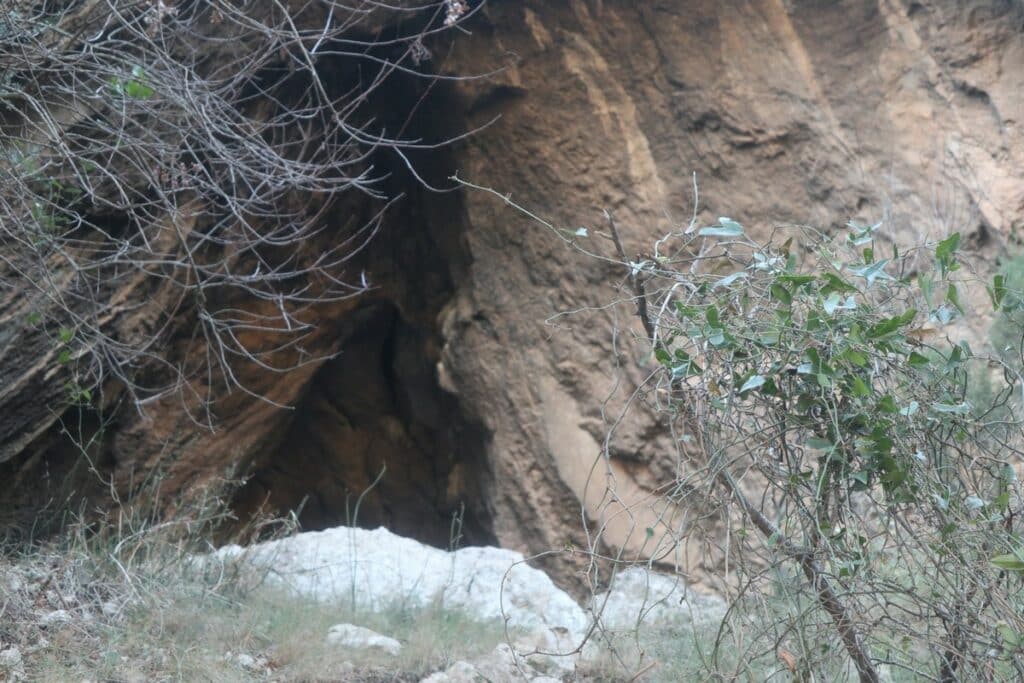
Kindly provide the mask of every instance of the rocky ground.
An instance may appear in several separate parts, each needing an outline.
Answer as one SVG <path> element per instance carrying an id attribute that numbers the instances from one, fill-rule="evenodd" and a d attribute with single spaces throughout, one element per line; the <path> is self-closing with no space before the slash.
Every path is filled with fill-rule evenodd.
<path id="1" fill-rule="evenodd" d="M 497 548 L 469 547 L 449 553 L 379 529 L 334 528 L 321 532 L 304 533 L 248 547 L 227 546 L 212 554 L 170 563 L 173 557 L 140 545 L 126 557 L 116 548 L 103 554 L 74 547 L 25 557 L 0 565 L 0 681 L 102 681 L 199 680 L 223 681 L 374 680 L 428 681 L 432 683 L 527 681 L 627 680 L 631 674 L 613 661 L 624 640 L 642 629 L 687 638 L 720 622 L 725 604 L 717 597 L 696 594 L 675 577 L 636 567 L 622 570 L 610 588 L 580 605 L 518 553 Z M 652 664 L 640 657 L 628 665 L 643 668 Z M 677 662 L 665 662 L 669 678 Z"/>

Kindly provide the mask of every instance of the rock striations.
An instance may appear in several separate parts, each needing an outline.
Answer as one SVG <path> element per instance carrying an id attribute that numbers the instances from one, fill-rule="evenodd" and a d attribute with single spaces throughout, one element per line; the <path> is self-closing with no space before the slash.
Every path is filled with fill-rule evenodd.
<path id="1" fill-rule="evenodd" d="M 281 377 L 249 364 L 236 369 L 246 385 L 272 402 L 239 392 L 217 396 L 205 426 L 179 396 L 155 401 L 140 412 L 111 398 L 102 419 L 52 409 L 63 383 L 48 374 L 47 349 L 30 342 L 15 294 L 0 291 L 0 509 L 22 521 L 70 491 L 102 501 L 106 491 L 66 438 L 67 424 L 103 438 L 90 463 L 124 495 L 160 474 L 164 499 L 213 486 L 227 471 L 250 477 L 234 502 L 240 514 L 299 508 L 306 528 L 324 528 L 356 518 L 443 547 L 455 527 L 469 543 L 494 544 L 529 554 L 584 544 L 582 516 L 629 556 L 649 554 L 647 528 L 660 537 L 680 521 L 662 516 L 653 492 L 672 475 L 671 441 L 643 410 L 633 411 L 606 446 L 604 437 L 647 370 L 629 307 L 609 308 L 624 273 L 568 247 L 563 239 L 484 191 L 431 192 L 413 178 L 401 157 L 381 151 L 373 162 L 389 176 L 380 188 L 403 199 L 386 214 L 379 234 L 354 263 L 377 287 L 362 298 L 315 309 L 319 330 L 305 341 L 311 356 L 339 354 Z M 729 214 L 763 237 L 777 224 L 794 221 L 829 228 L 849 219 L 885 220 L 884 237 L 902 245 L 962 231 L 966 249 L 983 265 L 1016 244 L 1024 222 L 1024 13 L 1019 2 L 938 0 L 744 1 L 491 0 L 468 19 L 468 33 L 427 43 L 421 69 L 451 75 L 490 74 L 484 78 L 436 81 L 404 75 L 377 92 L 366 113 L 431 144 L 472 129 L 477 132 L 448 147 L 410 151 L 410 161 L 433 187 L 451 187 L 450 175 L 493 188 L 558 226 L 599 228 L 605 208 L 617 217 L 627 253 L 636 254 L 690 213 L 696 173 L 702 218 Z M 351 215 L 369 215 L 377 205 L 345 202 L 327 220 L 321 239 L 344 240 Z M 718 557 L 681 547 L 668 559 L 696 577 L 716 575 Z M 417 566 L 373 578 L 357 565 L 344 581 L 405 581 Z M 571 561 L 547 560 L 561 580 L 570 578 Z M 194 353 L 184 329 L 173 339 L 177 353 Z M 577 629 L 580 610 L 549 606 Z M 457 555 L 485 562 L 495 551 L 480 549 Z M 612 254 L 599 239 L 577 237 L 598 253 Z M 515 579 L 505 606 L 517 614 Z M 480 596 L 471 591 L 445 598 L 473 602 Z M 115 293 L 141 305 L 148 294 Z"/>

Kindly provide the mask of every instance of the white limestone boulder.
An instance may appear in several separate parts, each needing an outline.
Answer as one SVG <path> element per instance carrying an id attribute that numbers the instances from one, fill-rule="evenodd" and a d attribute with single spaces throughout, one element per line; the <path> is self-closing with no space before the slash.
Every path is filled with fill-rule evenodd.
<path id="1" fill-rule="evenodd" d="M 382 527 L 374 530 L 340 527 L 318 532 L 309 532 L 244 548 L 232 545 L 221 548 L 205 563 L 237 561 L 269 571 L 267 579 L 310 598 L 375 610 L 398 604 L 420 607 L 438 603 L 447 608 L 458 609 L 479 620 L 506 619 L 511 628 L 531 633 L 545 629 L 569 633 L 570 639 L 583 637 L 590 622 L 585 612 L 568 594 L 558 588 L 544 572 L 528 565 L 520 553 L 492 547 L 469 547 L 449 552 L 395 535 Z"/>
<path id="2" fill-rule="evenodd" d="M 619 571 L 607 592 L 598 594 L 581 608 L 568 594 L 558 588 L 544 572 L 528 565 L 518 552 L 490 547 L 471 547 L 448 552 L 396 535 L 383 528 L 372 530 L 343 527 L 308 533 L 246 547 L 227 546 L 200 561 L 210 570 L 221 571 L 220 564 L 250 567 L 265 575 L 267 580 L 319 601 L 378 612 L 399 605 L 406 607 L 440 606 L 460 611 L 476 620 L 508 620 L 510 643 L 479 661 L 460 662 L 435 676 L 431 683 L 466 681 L 486 669 L 499 679 L 511 670 L 505 665 L 510 656 L 518 675 L 564 679 L 573 675 L 580 660 L 599 658 L 606 640 L 642 628 L 672 628 L 710 624 L 724 617 L 726 605 L 720 598 L 695 592 L 678 577 L 637 567 Z M 331 642 L 352 647 L 352 625 L 337 625 L 328 637 Z M 596 619 L 596 634 L 579 655 L 579 647 Z M 393 654 L 400 646 L 395 640 L 392 645 L 380 649 Z"/>

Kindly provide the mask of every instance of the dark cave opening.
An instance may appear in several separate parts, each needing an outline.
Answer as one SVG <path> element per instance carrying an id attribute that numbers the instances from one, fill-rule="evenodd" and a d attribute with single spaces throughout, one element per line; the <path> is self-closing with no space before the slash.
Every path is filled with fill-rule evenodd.
<path id="1" fill-rule="evenodd" d="M 382 178 L 377 188 L 388 197 L 402 197 L 387 213 L 379 232 L 360 256 L 360 264 L 376 288 L 362 297 L 356 309 L 329 323 L 337 329 L 338 355 L 319 369 L 278 440 L 251 463 L 249 479 L 236 496 L 234 508 L 243 521 L 263 510 L 277 514 L 296 510 L 302 529 L 320 529 L 338 525 L 384 526 L 397 533 L 440 547 L 495 543 L 486 501 L 487 467 L 484 459 L 489 435 L 457 399 L 439 386 L 436 368 L 443 344 L 437 318 L 452 297 L 469 258 L 463 245 L 464 213 L 458 193 L 438 193 L 431 189 L 447 186 L 456 166 L 452 146 L 396 151 L 385 146 L 377 150 L 371 163 Z M 451 83 L 413 74 L 396 74 L 376 90 L 370 105 L 382 132 L 400 132 L 404 139 L 432 143 L 451 139 L 462 133 L 452 113 L 463 110 Z M 352 215 L 340 212 L 331 218 L 339 227 L 351 221 Z"/>
<path id="2" fill-rule="evenodd" d="M 280 443 L 242 489 L 236 503 L 246 517 L 262 507 L 278 512 L 296 509 L 303 529 L 320 529 L 336 525 L 385 526 L 396 533 L 441 547 L 494 542 L 481 490 L 482 459 L 488 437 L 485 431 L 464 415 L 457 398 L 439 388 L 435 375 L 436 335 L 410 324 L 390 301 L 367 304 L 354 317 L 340 354 L 318 372 Z"/>

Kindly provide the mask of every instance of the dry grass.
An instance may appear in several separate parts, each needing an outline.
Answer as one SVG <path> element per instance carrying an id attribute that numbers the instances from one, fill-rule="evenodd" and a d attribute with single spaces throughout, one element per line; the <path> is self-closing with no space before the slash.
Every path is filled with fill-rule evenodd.
<path id="1" fill-rule="evenodd" d="M 0 560 L 0 681 L 96 681 L 132 683 L 171 681 L 250 682 L 265 681 L 416 681 L 459 660 L 485 655 L 507 639 L 502 624 L 477 622 L 463 613 L 434 606 L 420 609 L 397 605 L 378 613 L 351 610 L 347 605 L 314 602 L 274 586 L 248 568 L 211 575 L 187 560 L 200 545 L 198 538 L 181 539 L 178 530 L 185 527 L 194 536 L 205 524 L 142 527 L 126 533 L 127 526 L 73 529 L 60 541 Z M 801 638 L 802 620 L 819 618 L 812 606 L 797 605 L 782 592 L 774 598 L 738 605 L 724 628 L 714 622 L 685 622 L 596 638 L 573 680 L 617 682 L 855 680 L 854 671 L 835 643 L 813 643 Z M 399 640 L 404 647 L 397 658 L 380 652 L 354 651 L 327 644 L 325 637 L 332 624 L 353 623 Z M 792 614 L 802 614 L 780 641 L 763 624 L 784 622 Z M 4 664 L 3 651 L 15 648 L 21 655 L 21 665 Z M 888 682 L 920 680 L 889 670 Z M 792 671 L 780 650 L 790 653 L 800 670 Z"/>
<path id="2" fill-rule="evenodd" d="M 0 682 L 116 681 L 125 683 L 171 681 L 316 681 L 417 680 L 454 662 L 490 652 L 507 637 L 501 624 L 476 622 L 464 614 L 439 607 L 413 609 L 399 605 L 376 614 L 312 601 L 273 586 L 249 571 L 237 571 L 210 577 L 188 559 L 205 546 L 203 540 L 218 515 L 195 513 L 186 522 L 160 523 L 136 519 L 98 525 L 74 525 L 58 540 L 0 555 Z M 400 656 L 351 650 L 325 642 L 331 625 L 351 622 L 399 640 L 403 646 Z"/>
<path id="3" fill-rule="evenodd" d="M 415 608 L 397 604 L 378 613 L 350 609 L 349 605 L 313 602 L 266 581 L 267 576 L 236 565 L 213 574 L 192 561 L 220 515 L 199 510 L 174 523 L 122 518 L 115 523 L 72 526 L 59 540 L 0 556 L 0 683 L 84 681 L 131 683 L 170 681 L 247 682 L 266 681 L 416 681 L 461 659 L 470 660 L 490 653 L 509 636 L 498 622 L 480 623 L 461 612 L 434 606 Z M 856 680 L 848 659 L 834 642 L 819 642 L 821 613 L 785 587 L 785 577 L 779 577 L 775 589 L 736 604 L 724 626 L 713 620 L 644 627 L 635 632 L 596 636 L 573 681 L 833 681 Z M 351 622 L 399 640 L 404 645 L 399 656 L 347 649 L 325 642 L 331 625 Z M 887 682 L 926 680 L 886 667 Z"/>
<path id="4" fill-rule="evenodd" d="M 489 652 L 504 638 L 499 625 L 479 624 L 459 614 L 439 609 L 411 610 L 392 609 L 379 614 L 353 613 L 342 608 L 311 602 L 265 588 L 238 598 L 207 594 L 178 585 L 175 595 L 160 605 L 134 605 L 119 621 L 95 626 L 72 625 L 50 639 L 50 645 L 29 660 L 29 680 L 224 681 L 391 680 L 417 680 L 460 659 Z M 326 644 L 325 635 L 332 625 L 344 622 L 362 625 L 398 639 L 404 645 L 401 655 L 394 657 L 379 653 L 352 651 Z"/>

